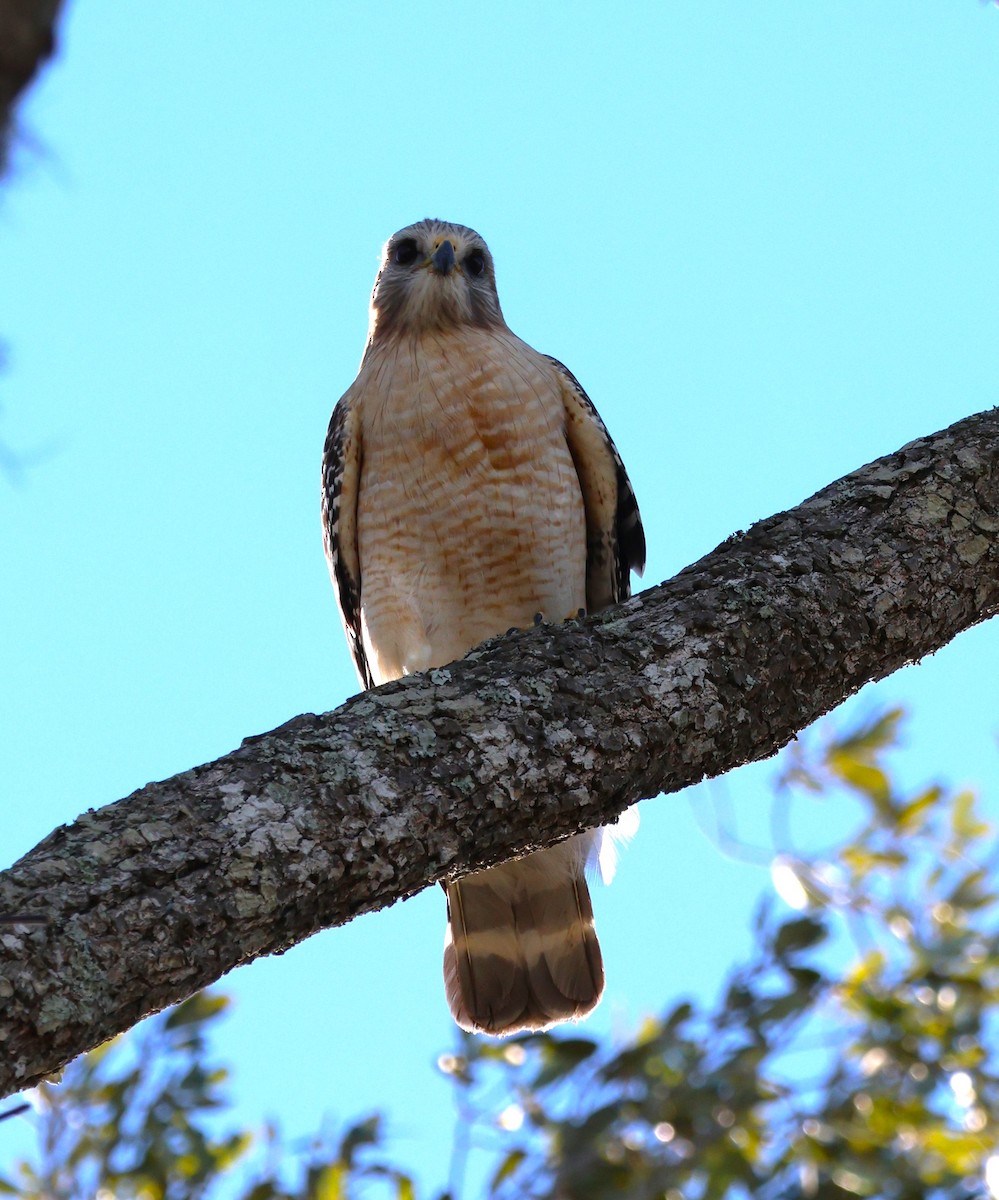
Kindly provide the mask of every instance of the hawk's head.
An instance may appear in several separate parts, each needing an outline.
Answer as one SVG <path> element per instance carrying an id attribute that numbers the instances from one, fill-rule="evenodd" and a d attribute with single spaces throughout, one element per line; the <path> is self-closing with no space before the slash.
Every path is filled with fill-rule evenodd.
<path id="1" fill-rule="evenodd" d="M 385 245 L 372 295 L 369 343 L 396 331 L 417 333 L 469 324 L 481 327 L 504 325 L 496 290 L 493 259 L 483 239 L 473 230 L 461 225 L 427 218 L 395 233 Z"/>

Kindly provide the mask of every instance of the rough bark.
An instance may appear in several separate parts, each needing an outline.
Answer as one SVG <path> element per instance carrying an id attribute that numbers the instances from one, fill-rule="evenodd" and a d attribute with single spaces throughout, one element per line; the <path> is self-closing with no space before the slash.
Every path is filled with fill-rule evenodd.
<path id="1" fill-rule="evenodd" d="M 999 608 L 999 410 L 991 410 L 917 442 L 840 480 L 795 509 L 739 533 L 671 581 L 592 619 L 513 634 L 485 644 L 458 663 L 360 695 L 332 714 L 300 716 L 217 761 L 144 789 L 55 831 L 0 879 L 0 1043 L 0 1095 L 27 1086 L 79 1053 L 241 964 L 453 876 L 614 818 L 627 804 L 773 754 L 802 728 L 861 687 L 938 648 Z M 15 924 L 11 914 L 43 914 L 45 924 Z"/>
<path id="2" fill-rule="evenodd" d="M 0 0 L 0 173 L 5 168 L 8 144 L 15 102 L 34 77 L 42 65 L 53 53 L 56 45 L 56 24 L 61 6 L 61 0 Z"/>

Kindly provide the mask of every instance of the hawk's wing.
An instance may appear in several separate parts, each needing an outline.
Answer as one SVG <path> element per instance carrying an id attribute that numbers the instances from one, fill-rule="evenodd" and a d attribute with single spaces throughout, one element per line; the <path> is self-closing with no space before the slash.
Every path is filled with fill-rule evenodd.
<path id="1" fill-rule="evenodd" d="M 594 405 L 572 373 L 558 360 L 549 358 L 560 374 L 566 418 L 566 436 L 581 488 L 585 508 L 587 546 L 586 589 L 588 611 L 595 612 L 628 598 L 630 594 L 630 570 L 641 574 L 645 564 L 645 538 L 636 498 L 619 453 Z"/>
<path id="2" fill-rule="evenodd" d="M 324 448 L 322 478 L 322 516 L 325 554 L 349 645 L 362 686 L 368 688 L 374 686 L 361 635 L 361 583 L 357 536 L 357 508 L 362 455 L 359 420 L 349 390 L 337 404 L 332 415 Z"/>

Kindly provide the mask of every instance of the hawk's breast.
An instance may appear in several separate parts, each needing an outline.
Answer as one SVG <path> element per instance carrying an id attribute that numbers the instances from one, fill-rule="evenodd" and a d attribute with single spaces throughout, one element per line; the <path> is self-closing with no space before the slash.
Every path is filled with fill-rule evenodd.
<path id="1" fill-rule="evenodd" d="M 376 683 L 453 660 L 484 639 L 516 626 L 529 626 L 539 611 L 548 620 L 563 620 L 585 605 L 586 542 L 583 500 L 564 432 L 565 411 L 558 379 L 549 361 L 507 331 L 466 330 L 395 340 L 370 352 L 358 381 L 362 460 L 358 504 L 358 542 L 363 636 Z"/>

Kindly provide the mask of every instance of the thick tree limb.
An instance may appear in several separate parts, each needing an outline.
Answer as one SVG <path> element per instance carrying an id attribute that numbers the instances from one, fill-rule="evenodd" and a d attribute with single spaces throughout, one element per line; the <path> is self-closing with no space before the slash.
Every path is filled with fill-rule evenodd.
<path id="1" fill-rule="evenodd" d="M 0 173 L 6 165 L 7 146 L 15 101 L 32 80 L 36 73 L 53 52 L 56 44 L 56 23 L 63 0 L 0 0 Z"/>
<path id="2" fill-rule="evenodd" d="M 999 410 L 991 410 L 917 442 L 840 480 L 800 506 L 735 536 L 670 582 L 593 619 L 496 638 L 459 663 L 358 696 L 332 714 L 301 716 L 222 759 L 139 791 L 52 834 L 0 878 L 0 913 L 45 914 L 49 923 L 0 925 L 0 1095 L 28 1086 L 72 1057 L 243 963 L 455 875 L 611 819 L 632 802 L 773 754 L 802 728 L 861 687 L 938 648 L 999 608 Z"/>

